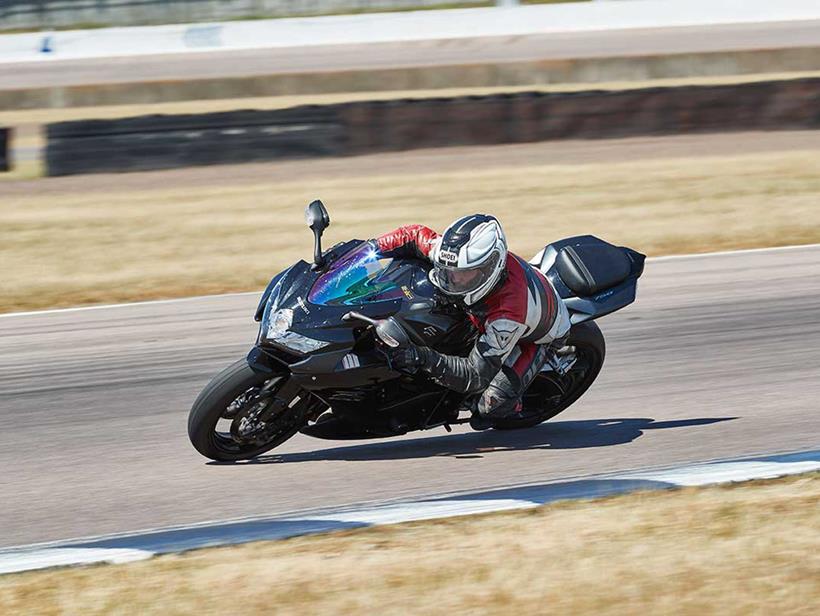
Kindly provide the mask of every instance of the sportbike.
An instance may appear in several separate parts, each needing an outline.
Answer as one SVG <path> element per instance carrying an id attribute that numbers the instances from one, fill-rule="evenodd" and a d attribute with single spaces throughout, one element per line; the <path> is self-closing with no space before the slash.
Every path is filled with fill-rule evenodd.
<path id="1" fill-rule="evenodd" d="M 395 259 L 381 255 L 372 241 L 347 240 L 323 252 L 320 239 L 331 220 L 321 201 L 315 201 L 306 208 L 306 220 L 315 237 L 313 262 L 299 261 L 274 277 L 263 293 L 254 317 L 260 324 L 257 340 L 250 352 L 217 374 L 198 396 L 189 414 L 188 431 L 192 444 L 203 456 L 222 461 L 249 459 L 278 446 L 299 432 L 323 439 L 360 439 L 398 436 L 413 431 L 468 422 L 464 394 L 444 389 L 422 373 L 409 374 L 392 369 L 384 349 L 410 343 L 429 346 L 444 354 L 467 355 L 478 333 L 459 304 L 438 293 L 428 278 L 429 264 L 415 259 Z M 569 310 L 572 326 L 566 345 L 554 353 L 523 396 L 521 414 L 495 421 L 494 429 L 530 428 L 559 414 L 584 394 L 598 376 L 605 358 L 605 340 L 595 320 L 633 303 L 646 256 L 628 248 L 617 247 L 590 235 L 567 238 L 548 245 L 529 261 L 546 275 Z"/>

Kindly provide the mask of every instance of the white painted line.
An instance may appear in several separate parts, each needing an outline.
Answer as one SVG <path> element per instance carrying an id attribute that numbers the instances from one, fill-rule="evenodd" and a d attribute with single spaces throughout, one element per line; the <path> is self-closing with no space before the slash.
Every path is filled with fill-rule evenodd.
<path id="1" fill-rule="evenodd" d="M 51 548 L 26 551 L 14 554 L 0 554 L 0 574 L 63 566 L 69 566 L 102 563 L 118 564 L 148 559 L 153 556 L 153 552 L 135 549 L 79 548 Z"/>
<path id="2" fill-rule="evenodd" d="M 312 517 L 311 519 L 345 522 L 355 522 L 375 525 L 400 523 L 494 512 L 533 508 L 539 505 L 531 501 L 516 499 L 465 499 L 462 500 L 426 501 L 391 505 L 361 509 Z"/>
<path id="3" fill-rule="evenodd" d="M 726 256 L 740 256 L 749 254 L 785 252 L 803 249 L 813 250 L 820 249 L 820 244 L 814 243 L 812 244 L 804 244 L 757 248 L 696 253 L 648 257 L 646 261 L 659 262 L 672 260 L 704 258 Z"/>
<path id="4" fill-rule="evenodd" d="M 618 476 L 619 479 L 625 479 L 658 481 L 681 486 L 700 486 L 757 479 L 767 479 L 820 470 L 820 461 L 783 462 L 769 461 L 741 461 L 689 466 L 661 471 L 642 472 Z"/>
<path id="5" fill-rule="evenodd" d="M 156 300 L 149 300 L 133 302 L 128 302 L 116 304 L 105 304 L 41 310 L 16 312 L 6 313 L 0 314 L 0 318 L 47 315 L 49 314 L 112 309 L 143 306 L 150 305 L 160 305 L 194 301 L 225 297 L 239 297 L 251 295 L 260 296 L 264 289 L 255 291 L 194 296 Z"/>
<path id="6" fill-rule="evenodd" d="M 7 318 L 33 316 L 119 308 L 169 304 L 218 298 L 239 297 L 253 295 L 260 296 L 264 289 L 256 291 L 195 296 L 158 300 L 150 300 L 112 304 L 95 305 L 30 311 L 14 312 L 0 314 L 0 319 Z M 706 258 L 728 256 L 741 256 L 747 254 L 782 252 L 798 250 L 820 250 L 820 243 L 771 247 L 710 252 L 648 257 L 647 262 L 659 262 L 673 260 Z"/>

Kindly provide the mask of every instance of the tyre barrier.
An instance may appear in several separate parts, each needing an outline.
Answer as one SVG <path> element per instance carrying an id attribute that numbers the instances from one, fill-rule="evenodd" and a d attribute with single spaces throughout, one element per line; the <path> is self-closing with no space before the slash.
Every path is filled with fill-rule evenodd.
<path id="1" fill-rule="evenodd" d="M 9 154 L 11 129 L 0 127 L 0 172 L 6 172 L 10 170 L 10 152 Z"/>
<path id="2" fill-rule="evenodd" d="M 334 119 L 333 110 L 320 107 L 301 107 L 274 111 L 241 111 L 194 115 L 165 115 L 143 116 L 118 120 L 90 120 L 52 124 L 47 126 L 46 166 L 48 175 L 54 176 L 96 172 L 139 171 L 216 164 L 243 163 L 276 159 L 342 155 L 344 138 L 343 129 Z"/>
<path id="3" fill-rule="evenodd" d="M 69 122 L 49 125 L 46 154 L 48 175 L 157 169 L 187 166 L 324 156 L 338 156 L 459 145 L 483 145 L 565 139 L 589 139 L 740 130 L 810 129 L 820 127 L 820 78 L 811 78 L 710 86 L 663 87 L 615 91 L 590 91 L 559 93 L 530 92 L 498 95 L 358 102 L 267 111 L 245 111 L 173 116 L 144 116 L 119 120 Z"/>

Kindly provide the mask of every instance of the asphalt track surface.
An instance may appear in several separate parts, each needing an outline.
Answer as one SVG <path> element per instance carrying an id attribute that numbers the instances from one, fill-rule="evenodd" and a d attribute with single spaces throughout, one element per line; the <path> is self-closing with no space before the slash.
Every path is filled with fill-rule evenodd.
<path id="1" fill-rule="evenodd" d="M 706 26 L 623 30 L 439 40 L 415 42 L 283 48 L 254 50 L 205 52 L 181 54 L 72 60 L 48 59 L 38 62 L 0 64 L 0 89 L 8 89 L 161 80 L 188 79 L 329 71 L 488 63 L 602 57 L 659 55 L 805 47 L 815 47 L 820 39 L 820 21 L 802 21 Z"/>
<path id="2" fill-rule="evenodd" d="M 258 297 L 247 294 L 0 317 L 0 525 L 0 546 L 239 517 L 452 493 L 599 473 L 770 452 L 816 448 L 820 443 L 817 401 L 820 397 L 820 246 L 648 261 L 636 304 L 600 322 L 608 342 L 608 357 L 599 381 L 579 403 L 551 422 L 527 431 L 473 433 L 461 426 L 448 435 L 442 428 L 390 440 L 351 442 L 320 441 L 299 435 L 256 463 L 213 464 L 196 454 L 186 439 L 186 416 L 191 402 L 213 373 L 245 353 L 256 335 L 251 315 Z"/>

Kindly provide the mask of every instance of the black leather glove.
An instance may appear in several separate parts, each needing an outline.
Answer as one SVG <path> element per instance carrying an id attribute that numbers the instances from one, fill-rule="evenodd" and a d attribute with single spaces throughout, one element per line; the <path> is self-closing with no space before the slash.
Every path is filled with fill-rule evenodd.
<path id="1" fill-rule="evenodd" d="M 389 360 L 391 368 L 398 371 L 409 372 L 414 372 L 423 366 L 424 362 L 424 358 L 418 347 L 411 345 L 406 347 L 395 348 L 385 347 L 385 352 Z"/>

